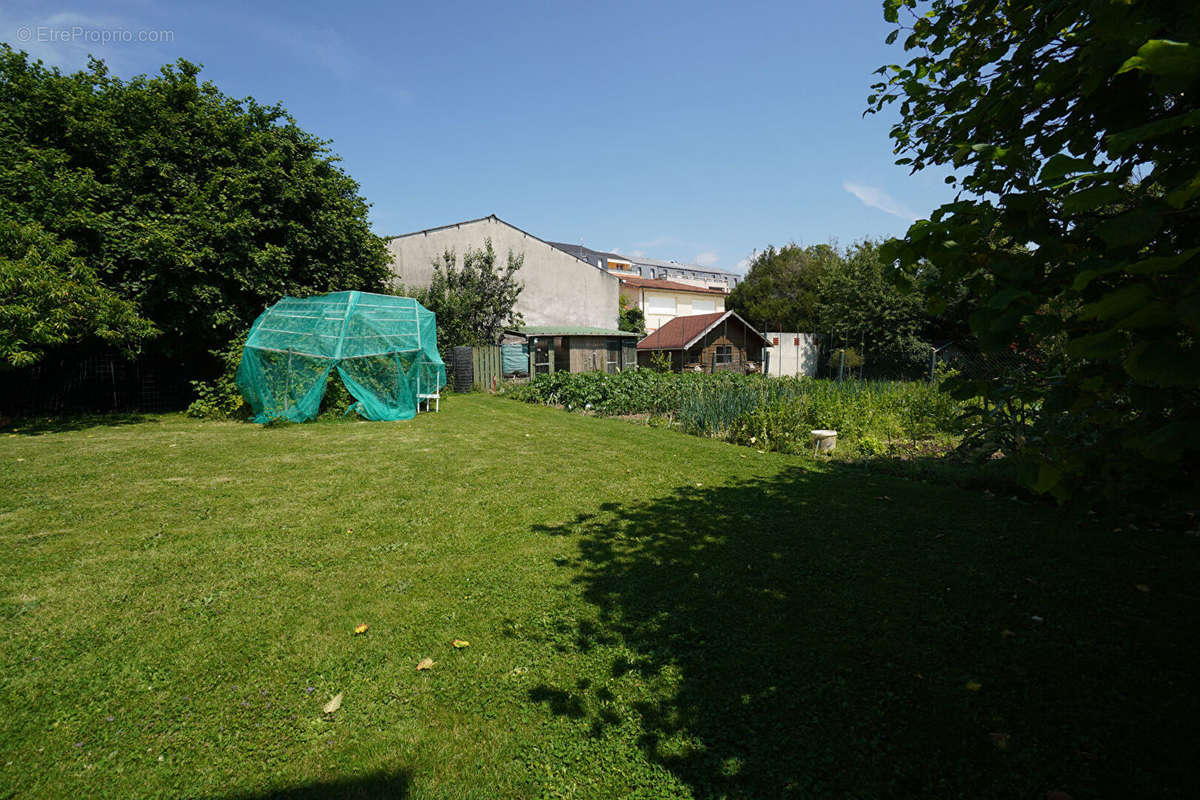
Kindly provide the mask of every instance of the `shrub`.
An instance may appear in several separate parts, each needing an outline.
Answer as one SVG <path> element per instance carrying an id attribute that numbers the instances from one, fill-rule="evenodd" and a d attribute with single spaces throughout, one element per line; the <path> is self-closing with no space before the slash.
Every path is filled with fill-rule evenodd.
<path id="1" fill-rule="evenodd" d="M 659 350 L 651 353 L 650 358 L 650 364 L 652 369 L 659 372 L 672 372 L 672 359 L 668 352 Z"/>
<path id="2" fill-rule="evenodd" d="M 236 384 L 236 375 L 248 331 L 233 339 L 224 349 L 212 351 L 212 355 L 218 359 L 222 367 L 220 374 L 214 379 L 209 381 L 192 381 L 191 385 L 196 394 L 196 400 L 189 405 L 186 412 L 191 417 L 210 419 L 238 419 L 248 417 L 250 410 Z"/>
<path id="3" fill-rule="evenodd" d="M 855 348 L 838 348 L 831 352 L 828 364 L 833 371 L 843 367 L 846 369 L 854 369 L 862 366 L 866 363 L 864 359 Z"/>

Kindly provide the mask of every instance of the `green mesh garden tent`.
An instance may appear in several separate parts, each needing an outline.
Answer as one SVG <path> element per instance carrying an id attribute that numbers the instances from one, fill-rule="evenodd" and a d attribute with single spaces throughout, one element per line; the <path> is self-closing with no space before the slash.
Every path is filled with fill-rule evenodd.
<path id="1" fill-rule="evenodd" d="M 435 315 L 414 299 L 352 291 L 302 298 L 283 298 L 258 317 L 249 333 L 237 374 L 237 384 L 255 414 L 253 421 L 263 423 L 279 417 L 298 422 L 316 418 L 331 370 L 336 368 L 346 388 L 358 401 L 354 409 L 370 420 L 400 420 L 415 417 L 420 394 L 434 394 L 446 384 L 445 366 L 437 351 Z"/>

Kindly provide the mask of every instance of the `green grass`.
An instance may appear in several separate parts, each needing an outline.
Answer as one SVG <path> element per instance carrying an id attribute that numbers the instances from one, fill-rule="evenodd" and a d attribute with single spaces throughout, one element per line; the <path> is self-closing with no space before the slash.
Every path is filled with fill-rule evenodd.
<path id="1" fill-rule="evenodd" d="M 1049 507 L 743 448 L 665 430 L 474 395 L 444 397 L 441 412 L 401 423 L 323 423 L 273 428 L 164 417 L 51 424 L 0 436 L 0 797 L 886 797 L 1042 797 L 1052 789 L 1082 797 L 1189 797 L 1197 794 L 1197 540 L 1086 521 Z M 320 709 L 337 692 L 345 704 L 328 720 Z M 414 670 L 425 656 L 437 662 L 427 673 Z"/>

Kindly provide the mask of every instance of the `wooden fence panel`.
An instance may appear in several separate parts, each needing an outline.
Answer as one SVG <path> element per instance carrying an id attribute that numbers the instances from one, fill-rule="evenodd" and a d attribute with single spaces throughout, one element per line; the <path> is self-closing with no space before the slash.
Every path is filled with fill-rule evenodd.
<path id="1" fill-rule="evenodd" d="M 502 380 L 503 374 L 503 367 L 502 352 L 499 346 L 472 347 L 472 355 L 474 386 L 485 391 L 494 390 Z"/>

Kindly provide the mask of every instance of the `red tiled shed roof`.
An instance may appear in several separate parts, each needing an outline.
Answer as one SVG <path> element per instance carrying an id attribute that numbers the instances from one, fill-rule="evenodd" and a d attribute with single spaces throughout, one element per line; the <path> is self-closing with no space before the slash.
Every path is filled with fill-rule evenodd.
<path id="1" fill-rule="evenodd" d="M 683 349 L 689 341 L 701 335 L 711 325 L 723 317 L 726 311 L 677 317 L 669 321 L 638 343 L 638 350 Z"/>
<path id="2" fill-rule="evenodd" d="M 640 341 L 638 345 L 638 350 L 670 350 L 685 349 L 697 339 L 704 335 L 706 331 L 727 317 L 736 324 L 740 324 L 760 339 L 765 346 L 770 344 L 764 337 L 733 311 L 693 315 L 676 317 Z"/>

